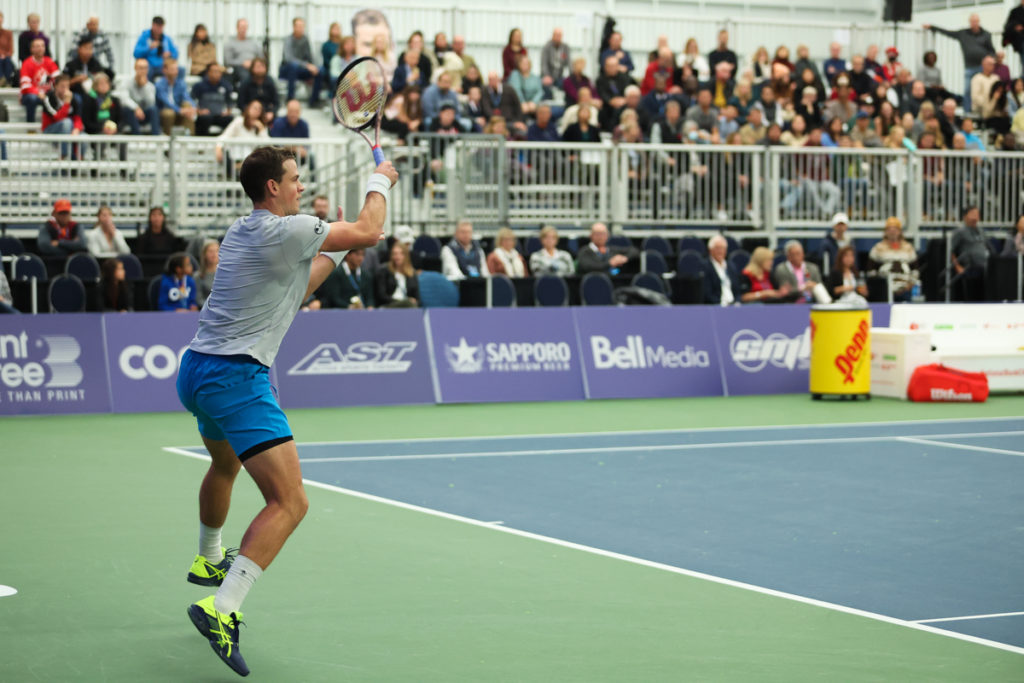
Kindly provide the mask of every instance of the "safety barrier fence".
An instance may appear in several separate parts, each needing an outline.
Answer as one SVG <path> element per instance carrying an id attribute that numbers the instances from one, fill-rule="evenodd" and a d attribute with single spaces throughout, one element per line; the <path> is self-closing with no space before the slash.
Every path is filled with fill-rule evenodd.
<path id="1" fill-rule="evenodd" d="M 807 391 L 810 339 L 808 308 L 803 306 L 693 307 L 620 307 L 326 311 L 300 313 L 286 336 L 271 372 L 282 404 L 285 408 L 428 403 L 524 401 L 794 393 Z M 70 314 L 50 316 L 4 316 L 0 323 L 0 415 L 181 411 L 174 384 L 180 359 L 196 329 L 197 314 L 136 313 L 132 314 Z M 872 305 L 875 326 L 888 326 L 890 305 Z"/>
<path id="2" fill-rule="evenodd" d="M 976 204 L 981 209 L 982 225 L 1001 237 L 1024 211 L 1024 153 L 1002 152 L 684 144 L 680 145 L 508 142 L 499 136 L 413 134 L 407 146 L 386 146 L 403 179 L 391 196 L 390 220 L 435 235 L 450 234 L 456 220 L 467 216 L 485 232 L 503 225 L 532 230 L 545 223 L 582 231 L 598 220 L 643 234 L 652 232 L 709 234 L 723 229 L 766 238 L 774 245 L 792 236 L 819 236 L 837 210 L 849 213 L 851 228 L 875 235 L 887 216 L 902 218 L 906 235 L 916 239 L 958 227 L 963 207 Z M 197 229 L 217 233 L 251 208 L 236 179 L 240 161 L 259 142 L 219 142 L 212 137 L 0 135 L 0 225 L 38 225 L 50 212 L 55 197 L 70 197 L 80 221 L 105 202 L 121 224 L 145 223 L 149 206 L 165 206 L 173 226 L 186 236 Z M 374 169 L 366 144 L 353 135 L 330 138 L 267 141 L 295 147 L 306 188 L 303 209 L 308 210 L 314 196 L 323 194 L 354 216 L 360 207 L 365 180 Z"/>

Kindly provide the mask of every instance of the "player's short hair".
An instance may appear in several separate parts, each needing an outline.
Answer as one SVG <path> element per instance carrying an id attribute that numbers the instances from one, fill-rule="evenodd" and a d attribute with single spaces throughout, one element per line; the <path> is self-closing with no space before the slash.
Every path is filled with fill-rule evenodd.
<path id="1" fill-rule="evenodd" d="M 375 25 L 384 24 L 390 32 L 390 25 L 386 16 L 380 10 L 372 9 L 364 9 L 353 15 L 351 22 L 353 34 L 359 26 L 365 24 Z"/>
<path id="2" fill-rule="evenodd" d="M 270 179 L 280 183 L 284 174 L 283 164 L 290 159 L 295 160 L 295 155 L 291 150 L 280 147 L 264 146 L 258 148 L 248 155 L 242 164 L 239 175 L 240 182 L 246 194 L 254 203 L 264 201 L 266 194 L 266 184 Z"/>
<path id="3" fill-rule="evenodd" d="M 314 197 L 312 201 L 315 203 L 316 202 L 322 200 L 322 201 L 329 202 L 329 200 L 327 196 L 321 194 Z"/>

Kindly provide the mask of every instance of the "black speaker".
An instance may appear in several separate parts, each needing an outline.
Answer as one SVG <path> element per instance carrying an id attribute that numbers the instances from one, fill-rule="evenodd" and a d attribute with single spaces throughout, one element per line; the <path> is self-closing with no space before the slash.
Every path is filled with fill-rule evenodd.
<path id="1" fill-rule="evenodd" d="M 912 0 L 886 0 L 883 15 L 883 20 L 887 22 L 910 22 L 912 19 Z"/>

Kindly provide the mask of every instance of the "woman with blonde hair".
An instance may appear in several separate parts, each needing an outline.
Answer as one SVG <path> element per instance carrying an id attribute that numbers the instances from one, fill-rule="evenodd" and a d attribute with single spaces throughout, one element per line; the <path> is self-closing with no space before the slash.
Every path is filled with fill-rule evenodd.
<path id="1" fill-rule="evenodd" d="M 200 254 L 200 267 L 196 281 L 197 289 L 197 302 L 201 309 L 212 291 L 216 272 L 219 262 L 219 241 L 212 239 L 204 241 Z"/>
<path id="2" fill-rule="evenodd" d="M 752 60 L 754 80 L 755 85 L 771 80 L 771 60 L 768 52 L 765 46 L 761 44 L 754 53 Z"/>
<path id="3" fill-rule="evenodd" d="M 411 262 L 409 245 L 397 239 L 391 247 L 388 265 L 378 269 L 375 278 L 375 300 L 378 307 L 399 308 L 418 307 L 418 280 Z"/>
<path id="4" fill-rule="evenodd" d="M 785 300 L 791 294 L 790 289 L 786 284 L 776 289 L 770 278 L 775 253 L 770 249 L 762 246 L 754 249 L 747 266 L 740 272 L 747 280 L 749 285 L 748 289 L 741 297 L 741 303 L 773 303 Z"/>
<path id="5" fill-rule="evenodd" d="M 913 286 L 920 281 L 917 266 L 918 256 L 912 244 L 904 238 L 900 219 L 892 215 L 885 222 L 883 239 L 872 247 L 868 256 L 868 269 L 870 274 L 885 277 L 891 276 L 894 300 L 909 301 Z"/>
<path id="6" fill-rule="evenodd" d="M 517 240 L 514 231 L 504 226 L 497 233 L 495 240 L 495 249 L 487 256 L 487 266 L 490 273 L 495 274 L 504 274 L 511 278 L 521 278 L 526 277 L 528 272 L 525 260 L 516 248 Z"/>
<path id="7" fill-rule="evenodd" d="M 572 257 L 568 252 L 557 248 L 559 236 L 556 229 L 549 225 L 543 227 L 540 232 L 541 249 L 530 255 L 530 269 L 534 275 L 552 274 L 559 275 L 568 275 L 575 272 L 575 265 Z"/>
<path id="8" fill-rule="evenodd" d="M 681 69 L 685 66 L 689 66 L 699 81 L 704 82 L 710 80 L 711 76 L 709 61 L 700 53 L 696 38 L 690 37 L 685 44 L 684 50 L 677 57 L 677 67 Z"/>

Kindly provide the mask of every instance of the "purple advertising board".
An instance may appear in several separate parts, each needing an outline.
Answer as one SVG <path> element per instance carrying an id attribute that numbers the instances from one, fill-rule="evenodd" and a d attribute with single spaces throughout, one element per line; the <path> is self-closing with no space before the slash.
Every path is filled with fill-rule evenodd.
<path id="1" fill-rule="evenodd" d="M 104 348 L 101 316 L 87 314 L 64 314 L 60 315 L 0 315 L 0 415 L 93 413 L 111 411 L 111 405 Z"/>
<path id="2" fill-rule="evenodd" d="M 110 376 L 111 398 L 114 412 L 122 413 L 175 411 L 184 410 L 177 396 L 176 381 L 180 358 L 197 331 L 198 313 L 139 312 L 132 314 L 103 314 Z"/>
<path id="3" fill-rule="evenodd" d="M 714 307 L 677 306 L 673 307 L 579 308 L 574 311 L 580 346 L 584 359 L 585 384 L 588 398 L 616 398 L 722 396 L 721 362 L 713 326 Z"/>
<path id="4" fill-rule="evenodd" d="M 474 402 L 579 400 L 584 397 L 579 355 L 571 308 L 479 309 L 430 309 L 427 315 L 440 402 Z"/>
<path id="5" fill-rule="evenodd" d="M 300 312 L 284 339 L 274 365 L 281 404 L 284 408 L 431 403 L 435 400 L 422 311 L 417 309 L 366 311 L 330 310 Z"/>
<path id="6" fill-rule="evenodd" d="M 740 395 L 798 393 L 808 391 L 810 352 L 809 306 L 781 305 L 721 308 L 715 312 L 715 319 L 722 356 L 727 395 Z"/>

